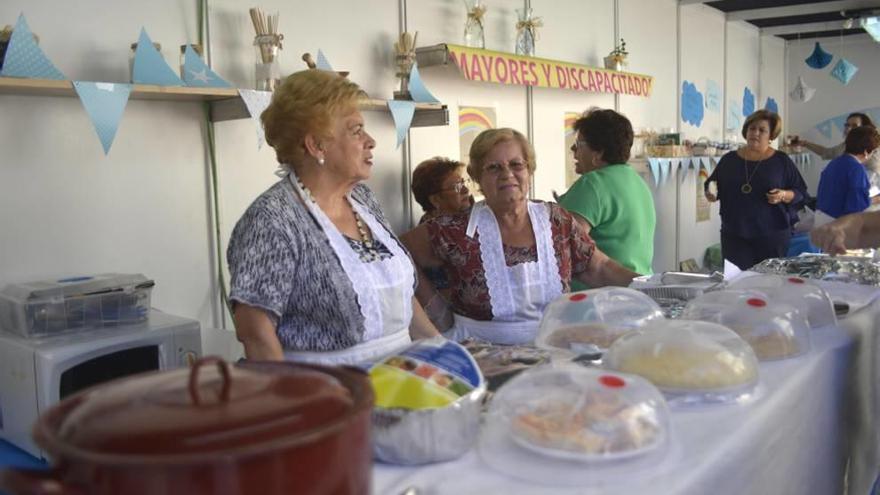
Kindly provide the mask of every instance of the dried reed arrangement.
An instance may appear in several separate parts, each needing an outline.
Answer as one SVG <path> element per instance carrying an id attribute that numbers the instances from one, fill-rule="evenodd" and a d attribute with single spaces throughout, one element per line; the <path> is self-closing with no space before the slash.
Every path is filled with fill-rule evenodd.
<path id="1" fill-rule="evenodd" d="M 263 63 L 271 63 L 275 61 L 276 51 L 273 47 L 282 48 L 281 42 L 283 35 L 278 33 L 279 19 L 279 14 L 277 13 L 268 16 L 260 9 L 256 7 L 249 9 L 250 16 L 255 29 L 256 35 L 254 44 L 259 46 L 261 57 Z"/>
<path id="2" fill-rule="evenodd" d="M 415 49 L 417 40 L 418 32 L 414 34 L 408 32 L 404 32 L 399 35 L 398 41 L 394 43 L 395 60 L 397 67 L 397 76 L 401 80 L 400 90 L 394 92 L 394 99 L 411 99 L 408 87 L 410 72 L 415 61 Z"/>

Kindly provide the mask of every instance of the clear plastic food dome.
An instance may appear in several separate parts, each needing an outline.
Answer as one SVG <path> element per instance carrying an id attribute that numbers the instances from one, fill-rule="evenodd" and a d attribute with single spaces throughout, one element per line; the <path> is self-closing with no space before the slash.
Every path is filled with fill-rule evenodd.
<path id="1" fill-rule="evenodd" d="M 639 375 L 650 381 L 666 394 L 671 403 L 684 405 L 729 402 L 745 399 L 753 393 L 758 381 L 758 361 L 752 348 L 736 333 L 720 324 L 701 321 L 677 320 L 651 322 L 647 328 L 625 334 L 611 346 L 604 358 L 604 365 L 613 370 Z"/>
<path id="2" fill-rule="evenodd" d="M 682 314 L 681 319 L 709 321 L 719 323 L 733 330 L 751 346 L 759 360 L 763 361 L 793 357 L 807 352 L 811 349 L 810 328 L 805 315 L 793 306 L 777 300 L 769 298 L 762 292 L 749 290 L 721 290 L 704 294 L 689 302 Z"/>
<path id="3" fill-rule="evenodd" d="M 827 292 L 814 282 L 800 277 L 765 274 L 741 278 L 730 283 L 729 288 L 739 290 L 757 290 L 764 293 L 771 299 L 783 302 L 794 306 L 804 312 L 811 327 L 816 328 L 828 325 L 836 325 L 837 321 L 833 302 Z"/>
<path id="4" fill-rule="evenodd" d="M 579 354 L 601 352 L 608 348 L 615 340 L 628 331 L 641 327 L 647 323 L 664 318 L 660 306 L 648 296 L 641 292 L 626 288 L 613 287 L 582 291 L 563 295 L 546 306 L 535 343 L 538 347 L 550 349 L 563 349 Z"/>
<path id="5" fill-rule="evenodd" d="M 662 394 L 646 380 L 636 376 L 569 365 L 555 367 L 547 366 L 530 370 L 517 376 L 499 390 L 492 402 L 486 424 L 492 424 L 498 434 L 508 437 L 519 448 L 542 457 L 581 461 L 621 459 L 647 453 L 665 445 L 668 427 L 668 410 Z"/>

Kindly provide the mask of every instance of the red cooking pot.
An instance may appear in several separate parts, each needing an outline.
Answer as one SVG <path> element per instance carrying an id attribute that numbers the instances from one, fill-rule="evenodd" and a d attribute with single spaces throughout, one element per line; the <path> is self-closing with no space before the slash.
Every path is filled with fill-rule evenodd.
<path id="1" fill-rule="evenodd" d="M 8 470 L 0 480 L 2 488 L 17 495 L 48 494 L 107 495 L 226 494 L 369 494 L 372 463 L 370 432 L 373 393 L 366 374 L 353 368 L 337 368 L 278 362 L 261 362 L 230 365 L 216 357 L 199 360 L 192 368 L 138 375 L 94 387 L 61 401 L 40 418 L 34 428 L 35 441 L 53 460 L 53 469 L 45 472 Z"/>

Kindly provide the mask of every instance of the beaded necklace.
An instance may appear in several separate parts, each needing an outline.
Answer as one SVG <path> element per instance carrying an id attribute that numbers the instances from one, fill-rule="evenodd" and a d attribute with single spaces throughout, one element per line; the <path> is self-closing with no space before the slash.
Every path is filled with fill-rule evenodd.
<path id="1" fill-rule="evenodd" d="M 373 240 L 368 234 L 364 222 L 352 204 L 350 199 L 346 195 L 346 198 L 353 212 L 361 243 L 367 251 L 361 257 L 363 261 L 368 262 L 380 259 L 380 255 Z M 298 176 L 295 176 L 297 182 L 304 194 L 307 200 L 318 206 L 312 195 L 310 190 L 306 187 Z"/>

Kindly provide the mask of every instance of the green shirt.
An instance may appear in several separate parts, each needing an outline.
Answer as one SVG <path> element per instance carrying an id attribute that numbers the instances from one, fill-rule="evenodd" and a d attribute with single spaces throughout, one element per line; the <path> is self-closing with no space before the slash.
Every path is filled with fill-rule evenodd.
<path id="1" fill-rule="evenodd" d="M 583 174 L 559 200 L 559 204 L 566 209 L 583 217 L 592 227 L 590 234 L 600 250 L 623 266 L 640 274 L 652 274 L 652 264 L 656 218 L 652 194 L 644 181 L 628 164 L 616 164 L 605 166 L 595 171 Z M 573 279 L 572 290 L 583 290 L 584 286 Z"/>

